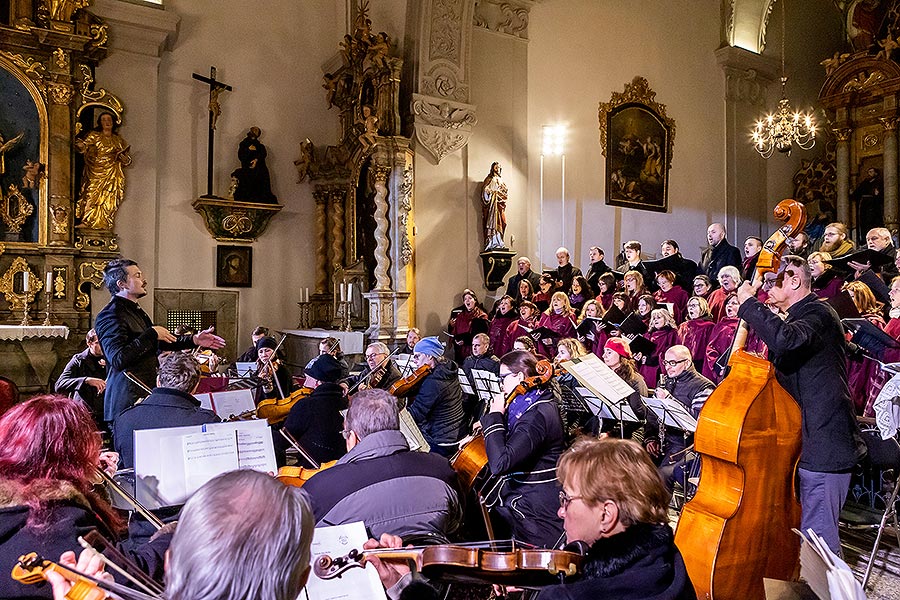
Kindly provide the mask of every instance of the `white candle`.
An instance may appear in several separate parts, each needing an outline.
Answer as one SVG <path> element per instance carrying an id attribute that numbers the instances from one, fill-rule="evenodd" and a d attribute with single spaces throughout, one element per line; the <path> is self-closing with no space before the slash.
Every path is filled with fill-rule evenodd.
<path id="1" fill-rule="evenodd" d="M 310 288 L 306 287 L 304 293 L 304 302 L 309 302 L 309 289 Z"/>
<path id="2" fill-rule="evenodd" d="M 52 292 L 53 282 L 53 275 L 52 271 L 48 271 L 47 273 L 46 280 L 46 286 L 45 291 L 46 293 L 50 293 Z"/>
<path id="3" fill-rule="evenodd" d="M 30 290 L 30 272 L 26 270 L 23 274 L 23 292 L 27 294 Z"/>
<path id="4" fill-rule="evenodd" d="M 351 301 L 352 301 L 353 291 L 353 285 L 354 284 L 350 283 L 348 285 L 348 300 Z"/>
<path id="5" fill-rule="evenodd" d="M 346 283 L 341 281 L 340 286 L 340 301 L 342 302 L 346 301 Z"/>

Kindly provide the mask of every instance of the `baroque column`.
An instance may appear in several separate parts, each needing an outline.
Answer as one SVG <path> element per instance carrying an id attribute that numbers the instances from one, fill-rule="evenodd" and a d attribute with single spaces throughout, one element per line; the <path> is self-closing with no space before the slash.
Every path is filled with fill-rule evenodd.
<path id="1" fill-rule="evenodd" d="M 344 229 L 345 223 L 345 214 L 344 203 L 346 192 L 343 188 L 339 188 L 332 187 L 329 191 L 329 204 L 331 208 L 331 272 L 344 267 L 345 253 L 345 233 Z"/>
<path id="2" fill-rule="evenodd" d="M 374 213 L 374 219 L 376 223 L 375 234 L 376 249 L 375 254 L 376 265 L 374 270 L 375 284 L 374 291 L 391 291 L 391 283 L 388 273 L 390 262 L 388 255 L 389 240 L 388 235 L 388 191 L 386 187 L 392 168 L 385 166 L 377 166 L 370 171 L 374 188 L 376 192 L 374 199 L 375 206 Z"/>
<path id="3" fill-rule="evenodd" d="M 322 294 L 326 292 L 327 276 L 327 262 L 328 258 L 327 245 L 326 210 L 329 200 L 329 195 L 327 187 L 317 185 L 314 190 L 313 194 L 315 201 L 315 230 L 316 234 L 315 251 L 315 294 Z"/>
<path id="4" fill-rule="evenodd" d="M 898 229 L 898 182 L 897 178 L 898 166 L 897 141 L 897 117 L 879 118 L 884 128 L 883 160 L 884 202 L 883 215 L 885 226 L 893 235 Z"/>
<path id="5" fill-rule="evenodd" d="M 849 192 L 850 168 L 850 146 L 849 144 L 852 133 L 851 128 L 838 128 L 833 130 L 837 140 L 836 149 L 837 218 L 838 221 L 850 227 Z"/>

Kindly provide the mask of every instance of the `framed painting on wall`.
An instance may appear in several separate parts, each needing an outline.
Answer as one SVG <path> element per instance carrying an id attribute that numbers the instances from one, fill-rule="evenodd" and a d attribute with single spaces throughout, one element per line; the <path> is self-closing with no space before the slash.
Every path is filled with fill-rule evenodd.
<path id="1" fill-rule="evenodd" d="M 216 287 L 252 287 L 252 246 L 236 246 L 218 245 L 217 250 Z"/>
<path id="2" fill-rule="evenodd" d="M 610 103 L 600 103 L 599 113 L 601 149 L 606 159 L 606 205 L 664 212 L 668 211 L 668 175 L 671 164 L 675 132 L 675 121 L 666 115 L 666 107 L 654 101 L 656 93 L 650 90 L 647 80 L 636 76 L 631 83 L 626 85 L 624 93 L 613 93 Z"/>

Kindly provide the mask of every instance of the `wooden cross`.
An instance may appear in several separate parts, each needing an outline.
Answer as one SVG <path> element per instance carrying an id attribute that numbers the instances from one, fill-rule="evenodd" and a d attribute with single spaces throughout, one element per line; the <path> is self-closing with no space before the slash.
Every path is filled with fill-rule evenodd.
<path id="1" fill-rule="evenodd" d="M 216 68 L 211 65 L 209 78 L 193 72 L 192 76 L 193 78 L 209 85 L 209 101 L 208 110 L 209 118 L 208 153 L 207 196 L 213 198 L 212 188 L 213 174 L 214 136 L 217 119 L 221 113 L 221 109 L 218 100 L 219 94 L 223 91 L 232 91 L 233 87 L 216 80 Z"/>

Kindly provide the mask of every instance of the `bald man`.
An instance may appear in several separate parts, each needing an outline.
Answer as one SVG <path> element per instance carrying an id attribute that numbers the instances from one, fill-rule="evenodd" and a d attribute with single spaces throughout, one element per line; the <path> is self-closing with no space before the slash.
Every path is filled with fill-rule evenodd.
<path id="1" fill-rule="evenodd" d="M 732 265 L 740 270 L 742 266 L 741 254 L 739 249 L 729 243 L 726 238 L 727 233 L 724 223 L 712 223 L 707 230 L 707 238 L 709 245 L 701 254 L 700 268 L 702 272 L 708 276 L 716 288 L 717 276 L 722 267 Z"/>

